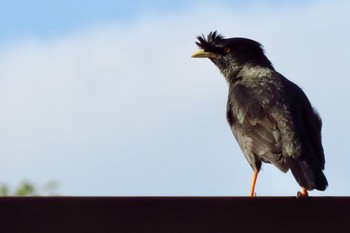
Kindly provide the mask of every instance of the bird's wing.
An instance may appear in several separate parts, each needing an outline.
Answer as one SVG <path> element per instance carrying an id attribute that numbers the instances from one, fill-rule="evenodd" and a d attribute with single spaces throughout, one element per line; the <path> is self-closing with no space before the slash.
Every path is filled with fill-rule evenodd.
<path id="1" fill-rule="evenodd" d="M 276 102 L 276 108 L 271 112 L 271 116 L 276 120 L 278 128 L 280 129 L 283 144 L 282 147 L 282 154 L 299 185 L 309 190 L 316 189 L 321 190 L 325 190 L 328 184 L 327 180 L 322 171 L 324 168 L 325 159 L 321 142 L 321 119 L 314 109 L 303 91 L 295 84 L 280 75 L 280 79 L 283 87 L 283 97 Z"/>
<path id="2" fill-rule="evenodd" d="M 260 86 L 249 86 L 238 83 L 231 85 L 229 93 L 227 114 L 227 118 L 233 132 L 245 156 L 252 167 L 259 165 L 259 160 L 272 163 L 282 171 L 287 171 L 290 167 L 294 175 L 300 184 L 304 187 L 325 187 L 326 182 L 322 182 L 323 178 L 321 171 L 324 166 L 324 157 L 320 137 L 321 120 L 312 108 L 310 103 L 301 89 L 296 85 L 277 73 L 275 82 L 267 84 L 263 83 L 264 87 Z M 311 184 L 312 176 L 320 178 L 319 185 Z M 304 171 L 309 171 L 306 175 Z"/>
<path id="3" fill-rule="evenodd" d="M 278 167 L 281 171 L 286 172 L 288 167 L 282 157 L 282 144 L 280 132 L 277 126 L 277 122 L 266 111 L 258 98 L 254 98 L 251 91 L 243 86 L 236 86 L 230 90 L 227 108 L 227 118 L 233 132 L 246 158 L 253 168 L 258 167 L 261 161 L 271 163 Z"/>
<path id="4" fill-rule="evenodd" d="M 285 109 L 279 113 L 275 112 L 274 116 L 281 125 L 279 128 L 281 128 L 285 125 L 285 129 L 282 134 L 282 137 L 285 137 L 284 149 L 287 155 L 289 155 L 295 158 L 302 156 L 313 156 L 318 159 L 321 164 L 323 169 L 325 161 L 323 149 L 321 141 L 321 132 L 322 122 L 320 117 L 313 107 L 305 94 L 298 86 L 282 76 L 281 75 L 281 80 L 283 84 L 285 92 L 285 98 L 281 99 L 278 105 L 283 105 Z M 293 134 L 289 132 L 293 130 Z M 287 143 L 291 141 L 291 145 Z M 281 110 L 283 107 L 280 106 Z"/>

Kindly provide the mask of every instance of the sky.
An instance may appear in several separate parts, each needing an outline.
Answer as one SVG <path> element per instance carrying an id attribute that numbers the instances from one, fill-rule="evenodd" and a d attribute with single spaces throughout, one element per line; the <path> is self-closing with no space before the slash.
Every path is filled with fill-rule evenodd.
<path id="1" fill-rule="evenodd" d="M 350 154 L 347 150 L 350 112 L 348 105 L 350 87 L 348 61 L 350 34 L 350 2 L 345 0 L 325 1 L 176 1 L 54 1 L 36 1 L 10 0 L 1 2 L 0 22 L 0 183 L 14 187 L 25 179 L 39 186 L 50 181 L 57 181 L 59 185 L 57 192 L 62 195 L 79 196 L 245 196 L 249 194 L 252 171 L 239 148 L 227 124 L 225 116 L 228 87 L 218 69 L 207 59 L 191 59 L 190 55 L 198 49 L 194 43 L 196 36 L 217 30 L 227 37 L 246 37 L 259 41 L 276 69 L 303 89 L 323 119 L 323 142 L 326 159 L 325 173 L 330 185 L 325 192 L 313 191 L 309 194 L 316 196 L 347 196 L 350 192 L 348 168 Z M 282 173 L 272 165 L 264 164 L 258 178 L 256 192 L 258 196 L 295 196 L 299 188 L 291 173 Z"/>

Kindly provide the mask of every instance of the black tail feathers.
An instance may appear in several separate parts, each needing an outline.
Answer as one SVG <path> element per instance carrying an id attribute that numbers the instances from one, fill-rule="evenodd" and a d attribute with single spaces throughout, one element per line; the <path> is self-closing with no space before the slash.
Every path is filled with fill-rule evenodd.
<path id="1" fill-rule="evenodd" d="M 300 186 L 306 188 L 307 190 L 311 190 L 316 189 L 322 191 L 323 191 L 327 188 L 328 184 L 327 180 L 322 170 L 323 170 L 321 165 L 320 162 L 315 159 L 309 159 L 311 160 L 304 159 L 300 159 L 288 158 L 287 161 L 293 175 Z"/>

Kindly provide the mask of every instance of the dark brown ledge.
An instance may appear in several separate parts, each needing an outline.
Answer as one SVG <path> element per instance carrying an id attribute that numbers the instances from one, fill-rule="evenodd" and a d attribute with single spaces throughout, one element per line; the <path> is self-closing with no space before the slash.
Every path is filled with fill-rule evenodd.
<path id="1" fill-rule="evenodd" d="M 310 232 L 314 233 L 327 232 L 350 232 L 350 197 L 311 197 L 303 199 L 298 199 L 294 197 L 257 197 L 253 198 L 245 197 L 29 197 L 23 198 L 9 197 L 0 199 L 0 233 L 7 233 L 42 233 L 67 233 L 71 232 L 84 233 L 93 232 L 100 233 L 154 232 L 171 233 L 198 232 L 202 233 L 209 232 L 217 233 L 232 232 Z"/>

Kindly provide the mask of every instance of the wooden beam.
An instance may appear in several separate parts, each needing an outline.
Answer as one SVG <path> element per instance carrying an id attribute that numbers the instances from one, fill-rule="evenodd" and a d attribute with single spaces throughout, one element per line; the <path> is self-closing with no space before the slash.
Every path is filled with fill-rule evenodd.
<path id="1" fill-rule="evenodd" d="M 289 232 L 293 233 L 300 232 L 326 233 L 350 232 L 350 197 L 313 197 L 298 199 L 294 197 L 165 197 L 21 197 L 6 197 L 0 199 L 0 233 L 49 233 L 90 232 L 103 233 L 152 232 L 171 233 L 198 232 L 202 233 L 245 232 L 253 233 L 258 232 Z"/>

